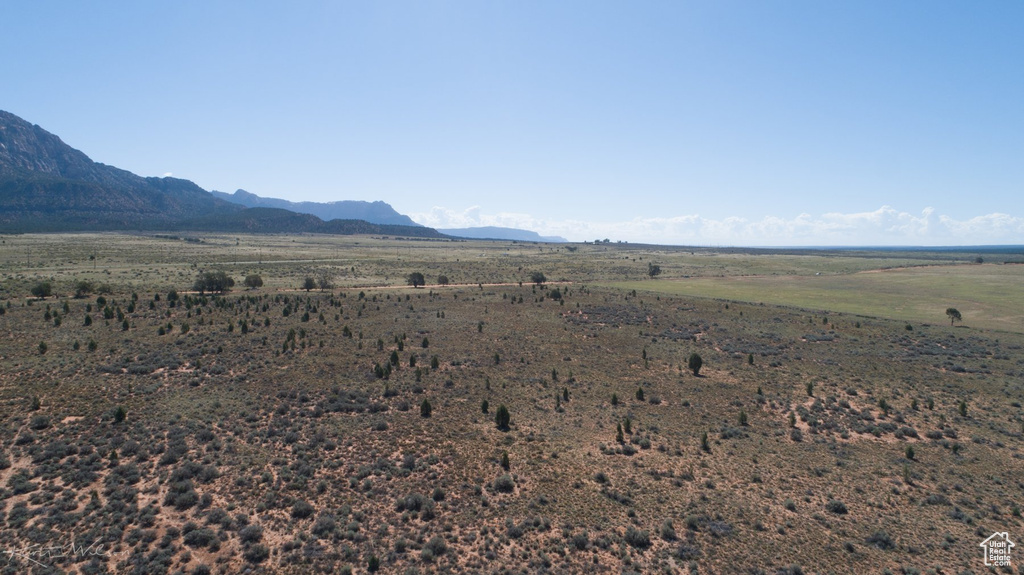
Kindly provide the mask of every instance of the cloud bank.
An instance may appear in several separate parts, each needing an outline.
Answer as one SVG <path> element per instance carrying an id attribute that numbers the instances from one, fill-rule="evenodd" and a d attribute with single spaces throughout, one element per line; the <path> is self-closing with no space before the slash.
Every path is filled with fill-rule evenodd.
<path id="1" fill-rule="evenodd" d="M 558 235 L 573 241 L 592 241 L 598 239 L 669 245 L 772 246 L 923 246 L 1024 244 L 1024 217 L 995 213 L 962 219 L 936 213 L 933 208 L 925 208 L 917 215 L 885 206 L 871 212 L 849 213 L 801 214 L 790 218 L 768 216 L 755 220 L 739 217 L 708 219 L 697 214 L 666 217 L 637 218 L 615 222 L 590 222 L 578 220 L 554 220 L 535 217 L 529 214 L 505 212 L 486 215 L 478 205 L 463 210 L 435 207 L 429 212 L 408 214 L 417 223 L 436 228 L 454 228 L 496 226 L 533 230 L 543 235 Z"/>

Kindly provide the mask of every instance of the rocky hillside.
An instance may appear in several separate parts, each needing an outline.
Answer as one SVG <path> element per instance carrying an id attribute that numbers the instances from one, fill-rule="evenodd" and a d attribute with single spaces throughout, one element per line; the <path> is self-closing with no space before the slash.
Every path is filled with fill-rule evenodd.
<path id="1" fill-rule="evenodd" d="M 159 229 L 201 214 L 225 215 L 240 211 L 241 207 L 216 198 L 190 181 L 173 178 L 144 178 L 127 171 L 92 161 L 88 156 L 64 143 L 59 137 L 10 113 L 0 111 L 0 228 L 9 231 L 50 231 L 100 229 Z"/>

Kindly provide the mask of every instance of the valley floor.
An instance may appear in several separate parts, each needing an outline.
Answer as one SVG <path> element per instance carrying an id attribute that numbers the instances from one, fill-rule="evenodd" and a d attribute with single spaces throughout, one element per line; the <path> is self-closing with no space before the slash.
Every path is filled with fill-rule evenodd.
<path id="1" fill-rule="evenodd" d="M 665 289 L 706 264 L 741 270 L 735 256 L 486 242 L 443 246 L 369 238 L 204 237 L 202 242 L 100 235 L 6 237 L 0 264 L 0 404 L 0 573 L 366 573 L 623 573 L 979 573 L 985 571 L 980 543 L 997 531 L 1021 537 L 1024 334 L 955 325 L 802 307 Z M 239 284 L 224 295 L 190 293 L 197 273 L 224 270 Z M 794 257 L 765 255 L 746 267 L 806 272 Z M 453 285 L 412 289 L 403 278 L 414 272 L 449 275 Z M 49 262 L 19 263 L 29 245 L 48 246 Z M 27 294 L 39 281 L 51 281 L 55 295 L 39 301 Z M 80 278 L 105 287 L 76 299 L 73 286 Z M 664 278 L 640 281 L 651 260 L 663 264 Z M 306 276 L 329 280 L 329 289 L 298 290 Z M 240 280 L 259 273 L 266 286 L 246 291 Z M 543 271 L 552 283 L 530 284 L 533 271 Z M 867 268 L 865 261 L 830 261 L 826 264 Z M 507 428 L 495 423 L 502 406 L 511 417 Z M 694 353 L 702 359 L 697 376 L 689 366 Z"/>

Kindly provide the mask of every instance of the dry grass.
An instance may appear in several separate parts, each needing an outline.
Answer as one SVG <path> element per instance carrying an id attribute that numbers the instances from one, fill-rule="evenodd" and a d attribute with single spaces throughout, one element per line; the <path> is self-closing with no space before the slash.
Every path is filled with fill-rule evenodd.
<path id="1" fill-rule="evenodd" d="M 638 278 L 651 260 L 690 266 L 699 258 L 740 269 L 738 255 L 670 253 L 631 246 L 544 246 L 506 243 L 433 243 L 366 238 L 204 237 L 203 242 L 99 235 L 5 238 L 45 250 L 51 261 L 20 269 L 15 250 L 5 252 L 0 383 L 3 455 L 0 548 L 13 551 L 34 543 L 103 543 L 104 554 L 82 559 L 46 557 L 43 563 L 68 572 L 191 573 L 204 564 L 214 572 L 364 572 L 375 556 L 382 572 L 769 572 L 799 564 L 805 572 L 856 573 L 940 568 L 943 573 L 981 570 L 980 541 L 996 530 L 1019 531 L 1020 469 L 1023 335 L 941 325 L 904 327 L 905 322 L 665 294 L 597 287 L 595 282 Z M 267 287 L 215 297 L 185 294 L 198 270 L 213 267 L 233 274 L 262 273 Z M 90 274 L 111 284 L 105 303 L 70 297 L 73 280 Z M 324 266 L 335 268 L 337 289 L 297 292 L 303 277 Z M 470 285 L 417 289 L 400 286 L 412 270 Z M 47 278 L 63 296 L 29 303 L 28 286 Z M 786 254 L 751 258 L 758 269 L 795 266 L 800 257 Z M 534 270 L 568 283 L 540 288 L 526 282 Z M 492 421 L 499 405 L 509 406 L 513 425 L 505 432 Z M 686 371 L 686 358 L 695 351 L 705 360 L 699 378 Z M 400 361 L 385 380 L 373 374 L 394 352 Z M 24 573 L 33 563 L 15 553 L 7 569 Z M 828 265 L 866 268 L 872 260 L 854 257 Z M 629 418 L 632 434 L 616 443 L 616 426 Z M 170 308 L 166 295 L 173 287 L 183 296 Z M 434 407 L 430 418 L 419 415 L 424 398 Z M 788 418 L 792 411 L 801 439 L 795 442 Z M 497 482 L 506 473 L 513 479 L 510 493 Z M 95 270 L 86 253 L 104 251 Z M 118 307 L 130 323 L 126 332 L 115 314 Z"/>
<path id="2" fill-rule="evenodd" d="M 947 323 L 945 309 L 955 307 L 962 312 L 966 325 L 978 328 L 1024 333 L 1024 265 L 964 264 L 863 271 L 851 274 L 816 276 L 749 276 L 707 277 L 661 281 L 611 283 L 617 288 L 644 290 L 673 295 L 718 298 L 737 301 L 799 307 L 831 313 L 838 312 L 922 323 Z"/>

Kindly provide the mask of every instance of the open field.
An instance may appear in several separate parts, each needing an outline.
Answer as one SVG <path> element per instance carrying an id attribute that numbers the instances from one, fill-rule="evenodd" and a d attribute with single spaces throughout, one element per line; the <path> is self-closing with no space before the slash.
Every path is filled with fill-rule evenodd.
<path id="1" fill-rule="evenodd" d="M 9 236 L 0 239 L 0 483 L 0 574 L 41 573 L 436 573 L 985 573 L 979 543 L 997 530 L 1020 542 L 1024 488 L 1024 332 L 992 322 L 1013 315 L 1021 265 L 967 265 L 975 254 L 894 253 L 836 254 L 591 245 L 426 241 L 363 237 L 203 235 L 186 239 L 108 234 Z M 227 294 L 193 293 L 191 285 L 201 271 L 223 271 L 238 282 Z M 938 317 L 885 316 L 901 298 L 942 301 Z M 430 285 L 445 274 L 452 285 L 411 289 L 404 278 L 422 272 Z M 328 277 L 333 288 L 302 290 L 305 277 Z M 950 327 L 943 311 L 953 305 L 964 313 L 964 326 Z M 28 293 L 45 280 L 55 295 L 39 300 Z M 246 291 L 240 280 L 259 273 L 265 286 Z M 94 289 L 75 298 L 75 282 L 84 278 Z M 644 279 L 652 262 L 663 268 L 658 280 Z M 499 428 L 494 418 L 506 406 L 510 425 Z M 687 367 L 692 353 L 703 359 L 698 375 Z M 531 273 L 543 272 L 551 283 L 531 284 Z"/>
<path id="2" fill-rule="evenodd" d="M 837 312 L 921 323 L 943 323 L 946 308 L 956 307 L 966 320 L 965 325 L 982 328 L 1024 333 L 1024 265 L 963 264 L 872 270 L 849 274 L 813 276 L 799 275 L 700 277 L 672 280 L 617 282 L 609 284 L 622 289 L 634 289 L 683 296 L 716 298 L 752 303 L 791 306 L 831 313 Z"/>

